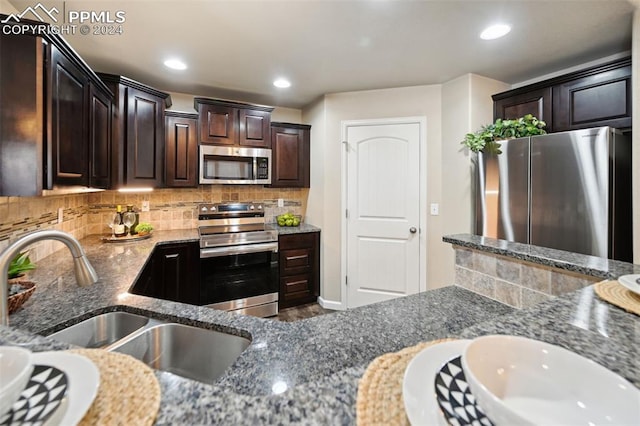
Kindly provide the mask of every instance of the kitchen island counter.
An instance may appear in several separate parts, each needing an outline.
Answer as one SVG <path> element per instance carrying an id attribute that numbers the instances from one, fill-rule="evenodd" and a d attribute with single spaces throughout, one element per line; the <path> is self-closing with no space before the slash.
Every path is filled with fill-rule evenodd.
<path id="1" fill-rule="evenodd" d="M 640 384 L 635 357 L 640 349 L 636 330 L 640 325 L 638 318 L 597 299 L 590 287 L 521 312 L 459 287 L 448 287 L 343 312 L 338 312 L 291 323 L 237 315 L 205 308 L 128 294 L 127 291 L 144 265 L 155 244 L 198 239 L 195 231 L 156 232 L 152 239 L 129 245 L 103 244 L 89 237 L 81 241 L 101 278 L 94 286 L 80 288 L 74 284 L 71 255 L 61 251 L 39 262 L 39 268 L 33 277 L 38 283 L 38 290 L 23 309 L 10 317 L 11 327 L 0 327 L 0 344 L 21 344 L 34 350 L 64 349 L 68 346 L 34 334 L 45 329 L 54 330 L 101 312 L 119 310 L 143 313 L 155 317 L 251 337 L 252 343 L 225 374 L 212 384 L 204 384 L 159 371 L 155 372 L 163 391 L 158 424 L 270 424 L 277 423 L 354 424 L 357 385 L 369 362 L 377 356 L 425 341 L 446 337 L 471 336 L 489 333 L 510 333 L 538 338 L 572 349 L 624 375 L 636 385 Z"/>

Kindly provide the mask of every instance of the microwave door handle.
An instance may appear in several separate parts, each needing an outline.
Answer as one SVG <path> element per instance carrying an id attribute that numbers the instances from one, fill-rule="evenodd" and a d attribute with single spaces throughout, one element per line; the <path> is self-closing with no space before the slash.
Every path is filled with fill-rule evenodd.
<path id="1" fill-rule="evenodd" d="M 258 177 L 258 159 L 259 158 L 255 157 L 253 159 L 253 175 L 252 180 L 257 181 Z"/>
<path id="2" fill-rule="evenodd" d="M 278 242 L 274 242 L 270 243 L 265 243 L 244 245 L 212 248 L 200 249 L 200 258 L 220 257 L 229 255 L 244 254 L 262 252 L 278 252 Z"/>

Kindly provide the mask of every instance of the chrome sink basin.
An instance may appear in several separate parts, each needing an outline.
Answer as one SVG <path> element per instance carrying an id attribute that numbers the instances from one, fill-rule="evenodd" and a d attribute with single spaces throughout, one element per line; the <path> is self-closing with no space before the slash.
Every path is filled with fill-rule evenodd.
<path id="1" fill-rule="evenodd" d="M 119 344 L 113 345 L 110 349 L 114 351 L 130 355 L 138 359 L 155 369 L 170 372 L 191 379 L 206 383 L 210 383 L 222 375 L 226 370 L 250 344 L 250 340 L 242 337 L 186 325 L 171 323 L 167 323 L 150 327 Z"/>
<path id="2" fill-rule="evenodd" d="M 48 336 L 54 339 L 86 348 L 101 348 L 130 355 L 153 368 L 205 383 L 211 383 L 223 374 L 226 370 L 250 344 L 249 339 L 216 331 L 153 319 L 140 315 L 123 312 L 111 312 L 92 317 Z"/>
<path id="3" fill-rule="evenodd" d="M 95 316 L 69 327 L 52 334 L 48 337 L 64 342 L 87 348 L 104 348 L 140 329 L 149 323 L 149 318 L 139 315 L 123 312 L 111 312 Z"/>

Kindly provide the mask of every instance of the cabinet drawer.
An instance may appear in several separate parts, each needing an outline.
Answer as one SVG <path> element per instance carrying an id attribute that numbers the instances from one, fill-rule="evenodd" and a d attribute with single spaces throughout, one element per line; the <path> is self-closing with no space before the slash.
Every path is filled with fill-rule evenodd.
<path id="1" fill-rule="evenodd" d="M 286 300 L 294 299 L 308 296 L 311 292 L 311 278 L 310 274 L 302 274 L 293 276 L 285 277 L 281 279 L 281 288 Z"/>
<path id="2" fill-rule="evenodd" d="M 318 233 L 302 233 L 300 234 L 296 234 L 280 235 L 279 240 L 279 249 L 281 250 L 305 248 L 313 248 L 316 246 L 317 242 Z"/>
<path id="3" fill-rule="evenodd" d="M 282 268 L 282 272 L 287 275 L 304 272 L 308 271 L 311 266 L 312 249 L 306 248 L 301 249 L 291 249 L 282 251 L 281 256 Z"/>

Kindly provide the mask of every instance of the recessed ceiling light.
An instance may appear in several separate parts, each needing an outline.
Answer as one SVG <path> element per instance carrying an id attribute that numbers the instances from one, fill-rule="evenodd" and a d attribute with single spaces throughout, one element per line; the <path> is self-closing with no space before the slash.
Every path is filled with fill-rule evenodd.
<path id="1" fill-rule="evenodd" d="M 169 59 L 165 61 L 164 60 L 164 65 L 169 68 L 177 70 L 183 70 L 187 69 L 187 65 L 185 63 L 178 59 Z"/>
<path id="2" fill-rule="evenodd" d="M 282 78 L 275 80 L 273 83 L 274 86 L 280 88 L 287 88 L 291 86 L 291 83 L 287 80 L 283 78 Z"/>
<path id="3" fill-rule="evenodd" d="M 482 31 L 480 37 L 485 40 L 491 40 L 499 38 L 504 36 L 511 31 L 511 26 L 504 24 L 497 24 L 489 27 Z"/>

